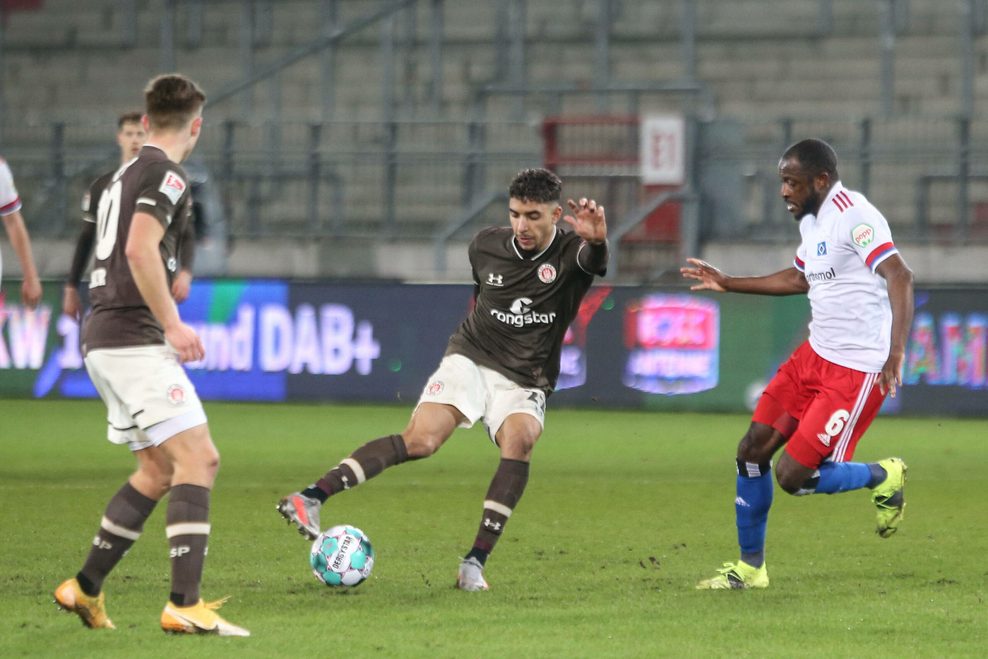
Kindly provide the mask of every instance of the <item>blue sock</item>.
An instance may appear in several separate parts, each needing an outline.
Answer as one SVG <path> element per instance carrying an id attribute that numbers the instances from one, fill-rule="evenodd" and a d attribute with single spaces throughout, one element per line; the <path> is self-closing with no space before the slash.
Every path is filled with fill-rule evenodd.
<path id="1" fill-rule="evenodd" d="M 738 536 L 742 561 L 758 568 L 764 563 L 765 543 L 768 514 L 773 498 L 774 485 L 771 470 L 771 463 L 761 465 L 738 460 L 737 465 L 738 470 L 735 505 Z"/>
<path id="2" fill-rule="evenodd" d="M 862 463 L 843 463 L 825 462 L 818 467 L 819 476 L 817 485 L 813 493 L 820 494 L 831 494 L 860 489 L 868 486 L 872 479 L 872 471 L 868 464 Z"/>

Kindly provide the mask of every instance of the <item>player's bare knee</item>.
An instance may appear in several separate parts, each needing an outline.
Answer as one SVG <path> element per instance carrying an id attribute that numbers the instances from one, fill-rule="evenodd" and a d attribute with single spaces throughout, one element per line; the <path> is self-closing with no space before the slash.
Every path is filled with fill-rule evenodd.
<path id="1" fill-rule="evenodd" d="M 167 494 L 171 487 L 173 472 L 170 470 L 149 469 L 141 468 L 134 475 L 131 480 L 132 485 L 142 494 L 156 501 L 161 499 Z"/>
<path id="2" fill-rule="evenodd" d="M 214 450 L 204 455 L 203 465 L 206 471 L 215 477 L 219 470 L 220 462 L 218 451 Z"/>
<path id="3" fill-rule="evenodd" d="M 799 493 L 802 487 L 803 479 L 799 478 L 798 479 L 787 473 L 783 473 L 776 469 L 776 479 L 781 489 L 791 495 L 795 495 Z"/>
<path id="4" fill-rule="evenodd" d="M 540 432 L 526 430 L 522 430 L 498 438 L 498 443 L 501 450 L 501 455 L 503 458 L 516 460 L 528 461 L 530 458 L 536 443 L 540 435 Z"/>
<path id="5" fill-rule="evenodd" d="M 791 468 L 791 465 L 785 460 L 780 460 L 775 470 L 776 480 L 780 487 L 787 493 L 791 495 L 796 495 L 806 492 L 803 488 L 807 480 L 807 476 L 804 469 L 798 468 Z"/>
<path id="6" fill-rule="evenodd" d="M 431 456 L 441 447 L 445 439 L 439 433 L 412 430 L 414 431 L 404 433 L 403 438 L 409 459 L 419 459 Z"/>
<path id="7" fill-rule="evenodd" d="M 756 464 L 763 464 L 771 460 L 772 456 L 772 451 L 766 447 L 765 443 L 755 436 L 750 431 L 740 440 L 737 451 L 737 459 Z"/>
<path id="8" fill-rule="evenodd" d="M 758 423 L 752 423 L 747 431 L 740 441 L 737 450 L 737 459 L 757 464 L 765 464 L 771 461 L 774 454 L 786 441 L 779 432 L 770 426 Z"/>

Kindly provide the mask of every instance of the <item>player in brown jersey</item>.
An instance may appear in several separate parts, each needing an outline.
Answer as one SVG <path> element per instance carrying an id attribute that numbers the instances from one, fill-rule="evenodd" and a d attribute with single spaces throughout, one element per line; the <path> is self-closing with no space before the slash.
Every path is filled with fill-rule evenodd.
<path id="1" fill-rule="evenodd" d="M 179 163 L 191 153 L 200 134 L 205 96 L 196 84 L 184 76 L 174 74 L 155 77 L 145 89 L 146 114 L 143 120 L 149 139 L 136 158 L 117 171 L 98 202 L 95 257 L 90 283 L 91 310 L 83 329 L 83 351 L 86 367 L 108 410 L 108 440 L 129 446 L 137 460 L 137 469 L 109 502 L 83 568 L 55 590 L 56 601 L 62 608 L 77 613 L 90 628 L 114 628 L 105 611 L 104 580 L 138 538 L 157 502 L 168 493 L 166 528 L 172 569 L 171 594 L 159 620 L 164 631 L 245 636 L 250 632 L 221 618 L 215 611 L 223 601 L 204 603 L 199 593 L 208 536 L 210 493 L 220 461 L 201 404 L 181 364 L 204 357 L 203 343 L 192 328 L 181 320 L 169 287 L 177 269 L 176 248 L 184 227 L 189 190 L 188 178 Z"/>
<path id="2" fill-rule="evenodd" d="M 509 227 L 483 229 L 468 247 L 475 286 L 475 306 L 450 339 L 439 369 L 430 377 L 404 432 L 367 442 L 307 489 L 285 496 L 276 508 L 307 537 L 314 538 L 319 532 L 319 509 L 328 497 L 355 486 L 396 464 L 429 456 L 436 452 L 458 427 L 470 427 L 481 418 L 501 457 L 484 501 L 480 527 L 471 550 L 461 561 L 456 586 L 465 591 L 487 590 L 483 572 L 486 561 L 525 489 L 533 447 L 543 431 L 546 397 L 553 391 L 559 372 L 563 338 L 595 276 L 605 274 L 608 254 L 604 208 L 591 199 L 568 200 L 573 215 L 564 217 L 560 204 L 561 180 L 546 169 L 527 169 L 519 173 L 509 186 Z M 556 226 L 563 217 L 573 230 Z"/>
<path id="3" fill-rule="evenodd" d="M 91 258 L 96 234 L 96 211 L 103 192 L 108 188 L 118 170 L 114 169 L 105 173 L 93 181 L 84 194 L 81 205 L 83 223 L 77 239 L 69 274 L 63 290 L 62 313 L 81 320 L 82 306 L 78 290 L 84 271 Z M 136 157 L 148 138 L 142 122 L 142 112 L 125 112 L 118 117 L 116 139 L 120 154 L 120 168 Z M 188 296 L 191 284 L 195 245 L 193 223 L 186 222 L 179 250 L 180 269 L 172 284 L 172 294 L 177 302 L 183 302 Z"/>

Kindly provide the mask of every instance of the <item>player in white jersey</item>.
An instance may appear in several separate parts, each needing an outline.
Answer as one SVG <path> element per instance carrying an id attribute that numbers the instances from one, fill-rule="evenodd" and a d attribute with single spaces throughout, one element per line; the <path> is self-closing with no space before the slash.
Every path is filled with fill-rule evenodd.
<path id="1" fill-rule="evenodd" d="M 4 160 L 0 157 L 0 212 L 8 237 L 21 264 L 23 278 L 21 290 L 21 300 L 29 308 L 35 308 L 41 299 L 42 288 L 32 254 L 29 235 L 20 212 L 21 201 L 15 186 L 10 168 Z M 2 259 L 0 259 L 0 280 L 2 280 Z"/>
<path id="2" fill-rule="evenodd" d="M 859 439 L 876 416 L 886 395 L 893 396 L 901 383 L 906 343 L 913 316 L 913 274 L 896 250 L 886 218 L 861 194 L 845 188 L 839 180 L 836 154 L 827 143 L 812 138 L 789 146 L 780 160 L 781 194 L 789 211 L 799 223 L 802 240 L 791 268 L 763 277 L 731 277 L 699 259 L 688 259 L 690 266 L 680 269 L 684 277 L 699 281 L 691 289 L 774 295 L 807 293 L 811 303 L 810 336 L 780 368 L 760 398 L 748 430 L 738 445 L 735 509 L 741 560 L 725 563 L 716 576 L 697 583 L 699 589 L 765 588 L 769 583 L 765 561 L 765 538 L 768 514 L 773 499 L 772 457 L 782 446 L 786 447 L 775 468 L 779 485 L 790 494 L 831 494 L 870 487 L 877 510 L 877 532 L 883 539 L 895 533 L 903 515 L 906 465 L 900 458 L 888 458 L 871 464 L 850 462 Z"/>

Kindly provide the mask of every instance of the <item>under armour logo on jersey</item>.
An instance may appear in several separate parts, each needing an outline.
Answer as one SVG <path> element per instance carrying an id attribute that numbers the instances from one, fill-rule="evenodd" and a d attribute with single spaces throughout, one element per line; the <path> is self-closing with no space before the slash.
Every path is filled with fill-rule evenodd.
<path id="1" fill-rule="evenodd" d="M 827 247 L 825 241 L 817 244 L 816 253 L 819 256 L 823 256 L 827 254 Z"/>
<path id="2" fill-rule="evenodd" d="M 493 273 L 489 273 L 487 281 L 487 284 L 491 286 L 503 286 L 503 275 Z"/>

